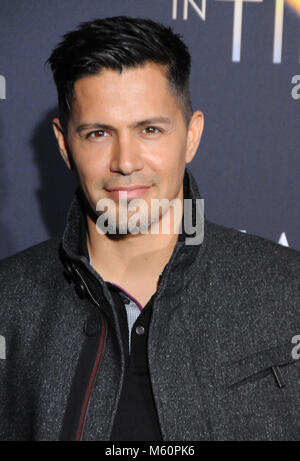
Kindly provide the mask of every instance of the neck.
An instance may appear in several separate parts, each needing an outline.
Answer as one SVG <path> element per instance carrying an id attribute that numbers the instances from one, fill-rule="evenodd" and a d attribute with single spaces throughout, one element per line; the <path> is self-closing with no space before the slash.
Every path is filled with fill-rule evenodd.
<path id="1" fill-rule="evenodd" d="M 171 228 L 168 234 L 162 233 L 163 220 L 166 219 L 166 214 L 160 218 L 159 234 L 153 234 L 149 228 L 149 234 L 129 234 L 124 236 L 120 239 L 111 239 L 106 235 L 102 235 L 97 232 L 95 223 L 88 214 L 87 217 L 87 224 L 88 228 L 87 241 L 88 248 L 93 267 L 100 275 L 105 280 L 121 284 L 129 280 L 157 280 L 171 256 L 178 239 L 178 234 L 174 229 L 178 228 L 174 224 L 174 210 L 172 206 L 170 208 L 170 218 Z M 182 197 L 183 193 L 182 190 L 180 196 L 181 203 L 183 203 Z"/>

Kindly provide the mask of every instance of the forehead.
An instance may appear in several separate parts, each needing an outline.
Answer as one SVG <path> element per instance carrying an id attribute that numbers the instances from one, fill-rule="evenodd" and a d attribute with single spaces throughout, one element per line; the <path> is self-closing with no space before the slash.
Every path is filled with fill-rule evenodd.
<path id="1" fill-rule="evenodd" d="M 166 68 L 152 63 L 148 63 L 144 65 L 134 68 L 125 69 L 121 72 L 108 69 L 102 70 L 99 74 L 83 77 L 76 81 L 74 85 L 74 96 L 72 108 L 72 115 L 77 118 L 88 117 L 94 118 L 98 116 L 109 117 L 113 117 L 122 120 L 125 116 L 126 120 L 132 117 L 135 119 L 151 115 L 171 115 L 172 112 L 176 113 L 179 109 L 179 103 L 170 89 L 169 83 L 166 76 Z"/>

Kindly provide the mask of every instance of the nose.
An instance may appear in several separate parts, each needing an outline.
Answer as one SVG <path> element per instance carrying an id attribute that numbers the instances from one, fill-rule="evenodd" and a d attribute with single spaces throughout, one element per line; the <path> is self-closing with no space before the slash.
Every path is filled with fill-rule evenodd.
<path id="1" fill-rule="evenodd" d="M 110 167 L 112 172 L 117 172 L 124 175 L 129 175 L 136 171 L 143 169 L 144 164 L 139 144 L 134 137 L 129 134 L 124 135 L 120 136 L 116 139 L 112 154 Z"/>

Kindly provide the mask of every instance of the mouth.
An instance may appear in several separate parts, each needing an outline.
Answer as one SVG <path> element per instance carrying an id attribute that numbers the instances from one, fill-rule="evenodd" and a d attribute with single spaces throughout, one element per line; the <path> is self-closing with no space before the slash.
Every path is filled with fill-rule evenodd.
<path id="1" fill-rule="evenodd" d="M 153 186 L 138 185 L 135 185 L 131 186 L 127 186 L 129 187 L 121 186 L 110 189 L 107 190 L 112 197 L 119 199 L 119 198 L 124 199 L 128 199 L 140 197 L 145 194 L 147 190 L 148 190 Z"/>

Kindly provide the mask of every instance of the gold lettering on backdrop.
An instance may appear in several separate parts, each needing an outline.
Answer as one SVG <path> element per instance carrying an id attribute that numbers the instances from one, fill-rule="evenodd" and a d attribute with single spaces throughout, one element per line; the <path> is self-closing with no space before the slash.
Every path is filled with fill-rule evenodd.
<path id="1" fill-rule="evenodd" d="M 265 0 L 214 0 L 217 2 L 227 2 L 233 3 L 233 19 L 232 42 L 232 62 L 241 62 L 241 57 L 242 29 L 243 25 L 243 9 L 244 3 L 261 3 Z M 273 0 L 275 4 L 273 44 L 273 63 L 276 64 L 281 63 L 282 59 L 282 49 L 285 0 Z M 189 9 L 193 10 L 204 22 L 206 19 L 206 0 L 179 0 L 172 0 L 172 19 L 177 21 L 178 17 L 179 4 L 182 4 L 182 19 L 186 21 L 189 17 Z M 287 3 L 297 12 L 292 4 L 292 0 Z M 300 11 L 300 0 L 299 2 L 299 13 Z"/>
<path id="2" fill-rule="evenodd" d="M 205 21 L 206 17 L 206 0 L 201 0 L 201 6 L 199 6 L 199 0 L 182 0 L 183 4 L 183 19 L 187 21 L 188 17 L 189 7 L 191 6 L 192 8 L 200 18 L 204 21 Z M 172 19 L 175 20 L 177 19 L 178 11 L 178 0 L 172 0 Z"/>

